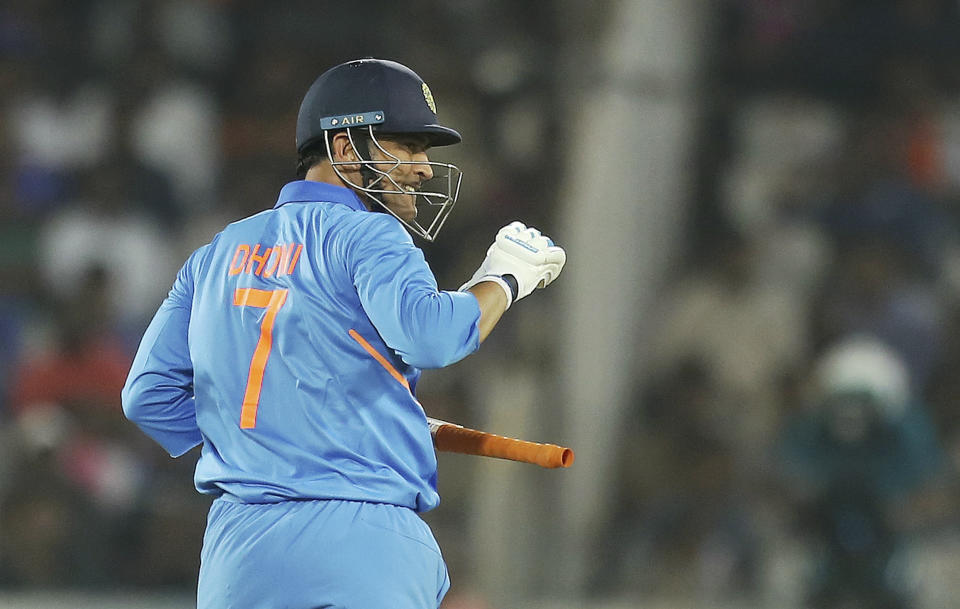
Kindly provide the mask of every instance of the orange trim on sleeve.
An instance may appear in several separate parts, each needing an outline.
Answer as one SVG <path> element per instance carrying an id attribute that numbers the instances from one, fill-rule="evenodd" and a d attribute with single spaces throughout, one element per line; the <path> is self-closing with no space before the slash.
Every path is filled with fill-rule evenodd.
<path id="1" fill-rule="evenodd" d="M 389 374 L 409 391 L 410 389 L 407 379 L 380 353 L 354 329 L 349 329 L 349 335 L 365 349 Z"/>

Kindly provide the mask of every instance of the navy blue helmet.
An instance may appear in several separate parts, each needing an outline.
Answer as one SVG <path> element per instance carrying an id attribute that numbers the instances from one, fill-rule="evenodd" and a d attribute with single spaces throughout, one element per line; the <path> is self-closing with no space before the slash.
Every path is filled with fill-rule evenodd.
<path id="1" fill-rule="evenodd" d="M 327 130 L 348 127 L 373 126 L 374 133 L 391 134 L 422 134 L 428 138 L 431 146 L 441 146 L 459 143 L 462 137 L 457 131 L 439 124 L 432 92 L 423 80 L 413 71 L 397 62 L 373 58 L 350 61 L 331 68 L 318 77 L 305 95 L 298 114 L 296 140 L 298 152 L 321 138 Z"/>

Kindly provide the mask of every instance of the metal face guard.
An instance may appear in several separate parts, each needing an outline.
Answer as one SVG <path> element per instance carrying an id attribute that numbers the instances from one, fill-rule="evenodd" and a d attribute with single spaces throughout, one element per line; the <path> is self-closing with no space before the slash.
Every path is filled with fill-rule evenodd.
<path id="1" fill-rule="evenodd" d="M 433 242 L 449 216 L 458 197 L 463 172 L 453 164 L 430 161 L 425 162 L 403 161 L 386 151 L 381 145 L 374 134 L 372 126 L 367 126 L 368 135 L 373 143 L 389 160 L 375 161 L 360 158 L 360 162 L 376 176 L 369 184 L 364 185 L 353 182 L 340 171 L 339 166 L 357 163 L 346 161 L 333 161 L 330 146 L 329 137 L 325 133 L 325 141 L 328 157 L 334 170 L 343 181 L 352 188 L 363 193 L 370 199 L 399 220 L 414 234 L 429 242 Z M 425 182 L 419 191 L 411 193 L 398 184 L 390 174 L 401 165 L 429 165 L 433 173 L 433 177 Z M 417 195 L 418 219 L 409 222 L 399 217 L 382 202 L 379 195 L 388 194 L 395 194 L 399 192 Z M 422 201 L 430 208 L 435 210 L 430 219 L 422 223 L 419 219 Z M 357 151 L 351 129 L 347 127 L 346 132 L 352 146 Z M 387 182 L 394 187 L 388 191 L 383 185 Z"/>

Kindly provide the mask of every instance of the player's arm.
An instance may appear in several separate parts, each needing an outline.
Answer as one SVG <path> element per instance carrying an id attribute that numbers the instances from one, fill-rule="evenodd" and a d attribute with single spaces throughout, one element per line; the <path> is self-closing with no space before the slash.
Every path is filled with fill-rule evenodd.
<path id="1" fill-rule="evenodd" d="M 484 341 L 499 321 L 509 304 L 508 298 L 501 286 L 494 282 L 483 281 L 467 289 L 477 300 L 481 313 L 477 324 L 480 344 Z"/>
<path id="2" fill-rule="evenodd" d="M 537 231 L 516 222 L 501 229 L 480 268 L 458 292 L 440 291 L 421 251 L 414 246 L 410 237 L 391 217 L 372 214 L 365 219 L 362 239 L 357 239 L 352 267 L 354 283 L 364 309 L 387 344 L 401 355 L 405 362 L 423 368 L 441 367 L 457 361 L 474 351 L 489 334 L 507 308 L 515 301 L 527 296 L 537 287 L 544 287 L 555 279 L 565 263 L 565 252 Z"/>
<path id="3" fill-rule="evenodd" d="M 438 368 L 457 362 L 477 349 L 480 339 L 479 323 L 482 313 L 477 298 L 468 293 L 440 290 L 421 250 L 415 247 L 410 236 L 393 217 L 383 214 L 364 214 L 362 221 L 351 230 L 345 255 L 348 268 L 363 309 L 386 344 L 400 355 L 405 363 L 421 368 Z"/>
<path id="4" fill-rule="evenodd" d="M 201 442 L 202 438 L 197 424 L 193 388 L 193 372 L 188 345 L 188 333 L 192 295 L 191 262 L 196 256 L 196 252 L 179 273 L 172 290 L 160 307 L 144 334 L 122 392 L 122 403 L 125 416 L 161 445 L 174 457 L 182 455 Z"/>

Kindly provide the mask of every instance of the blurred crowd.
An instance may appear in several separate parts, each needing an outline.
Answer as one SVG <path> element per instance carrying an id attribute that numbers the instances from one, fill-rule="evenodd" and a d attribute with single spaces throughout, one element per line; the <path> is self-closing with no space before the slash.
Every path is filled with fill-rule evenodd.
<path id="1" fill-rule="evenodd" d="M 606 535 L 597 540 L 596 594 L 756 598 L 784 579 L 801 582 L 798 594 L 814 607 L 911 607 L 925 572 L 960 563 L 960 409 L 960 327 L 960 8 L 947 0 L 724 0 L 718 8 L 701 87 L 699 129 L 682 265 L 663 287 L 650 362 L 639 378 L 622 442 L 616 506 Z M 458 286 L 500 225 L 519 217 L 534 225 L 557 225 L 559 192 L 550 170 L 564 157 L 550 136 L 559 132 L 564 79 L 551 57 L 569 24 L 556 22 L 548 2 L 410 0 L 404 12 L 382 0 L 351 10 L 298 0 L 280 3 L 250 0 L 7 0 L 0 8 L 0 510 L 0 588 L 194 586 L 207 503 L 191 486 L 195 454 L 173 461 L 121 417 L 118 394 L 139 338 L 185 257 L 228 222 L 272 205 L 281 186 L 294 178 L 293 128 L 301 94 L 324 68 L 359 56 L 381 56 L 409 64 L 430 83 L 443 121 L 463 131 L 465 144 L 433 155 L 465 169 L 461 202 L 437 243 L 424 248 L 442 287 Z M 430 399 L 452 419 L 470 400 L 463 383 L 451 382 Z M 455 530 L 467 519 L 454 494 L 435 526 Z M 469 552 L 449 548 L 454 579 L 470 569 Z M 921 545 L 941 563 L 910 561 Z"/>
<path id="2" fill-rule="evenodd" d="M 960 463 L 960 420 L 958 416 L 960 212 L 960 18 L 957 3 L 934 0 L 842 1 L 742 0 L 725 2 L 717 27 L 716 53 L 707 61 L 701 104 L 703 115 L 685 268 L 664 289 L 648 370 L 638 388 L 619 479 L 625 482 L 610 529 L 618 568 L 597 573 L 597 589 L 694 590 L 698 599 L 793 597 L 813 608 L 955 606 L 956 584 L 943 575 L 960 569 L 958 467 Z"/>

